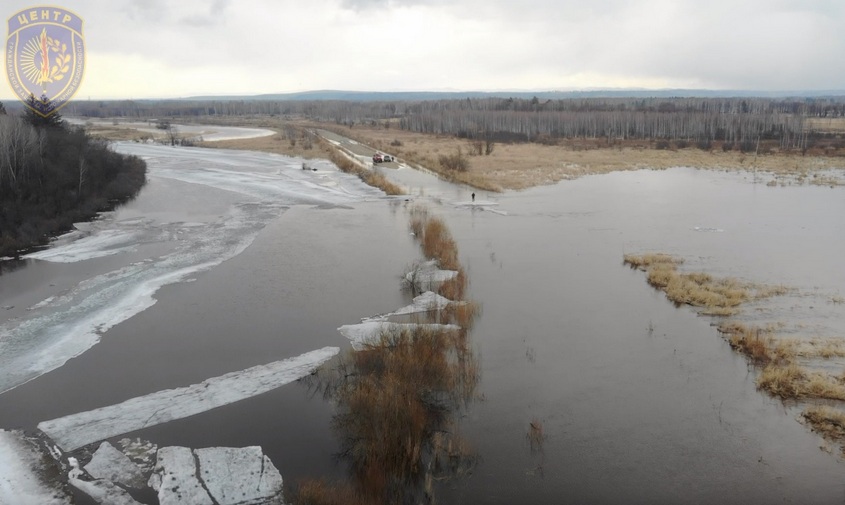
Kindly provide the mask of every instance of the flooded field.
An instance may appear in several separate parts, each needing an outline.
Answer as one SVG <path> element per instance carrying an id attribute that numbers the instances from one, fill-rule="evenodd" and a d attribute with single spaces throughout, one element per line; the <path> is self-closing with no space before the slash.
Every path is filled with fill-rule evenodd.
<path id="1" fill-rule="evenodd" d="M 842 503 L 845 495 L 839 451 L 797 421 L 802 405 L 785 404 L 755 390 L 756 369 L 729 347 L 713 325 L 717 320 L 674 305 L 622 262 L 625 253 L 665 252 L 686 260 L 682 268 L 791 288 L 789 294 L 742 310 L 739 321 L 782 323 L 789 334 L 845 338 L 845 271 L 841 267 L 845 206 L 840 189 L 821 187 L 770 187 L 753 183 L 753 175 L 686 169 L 616 173 L 506 194 L 477 193 L 411 170 L 380 169 L 410 190 L 410 198 L 389 198 L 326 165 L 301 171 L 301 161 L 268 155 L 121 144 L 120 148 L 148 158 L 151 182 L 134 202 L 31 258 L 2 264 L 0 283 L 0 340 L 0 428 L 34 430 L 39 423 L 331 346 L 346 351 L 352 345 L 337 329 L 408 305 L 412 297 L 400 281 L 411 264 L 423 258 L 408 229 L 411 207 L 423 204 L 450 227 L 468 280 L 468 296 L 483 308 L 470 337 L 481 372 L 471 403 L 459 412 L 457 428 L 477 456 L 461 478 L 435 481 L 435 499 L 441 503 Z M 196 448 L 260 446 L 290 486 L 306 478 L 342 479 L 349 472 L 333 422 L 337 406 L 304 383 L 295 383 L 202 413 L 126 434 L 159 444 Z M 144 503 L 156 503 L 154 496 L 138 496 Z"/>

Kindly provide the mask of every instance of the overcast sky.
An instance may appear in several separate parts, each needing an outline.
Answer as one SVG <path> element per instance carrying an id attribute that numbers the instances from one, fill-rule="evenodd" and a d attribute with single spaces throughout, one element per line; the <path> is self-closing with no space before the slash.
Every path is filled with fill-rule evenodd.
<path id="1" fill-rule="evenodd" d="M 87 55 L 86 73 L 76 99 L 172 97 L 214 94 L 252 94 L 327 89 L 380 91 L 421 90 L 556 90 L 627 87 L 780 90 L 818 90 L 845 89 L 845 0 L 492 0 L 55 0 L 43 4 L 65 7 L 83 18 Z M 3 19 L 38 2 L 2 0 Z M 7 100 L 14 95 L 5 81 L 0 95 Z"/>

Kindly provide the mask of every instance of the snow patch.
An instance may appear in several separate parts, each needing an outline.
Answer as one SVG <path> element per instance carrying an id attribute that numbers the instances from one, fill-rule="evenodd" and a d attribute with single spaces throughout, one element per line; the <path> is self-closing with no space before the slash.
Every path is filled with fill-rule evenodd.
<path id="1" fill-rule="evenodd" d="M 71 451 L 97 441 L 203 412 L 266 392 L 306 376 L 339 352 L 338 347 L 327 347 L 295 357 L 207 379 L 201 383 L 181 388 L 165 390 L 128 400 L 122 403 L 39 423 L 38 428 L 47 434 L 64 450 Z"/>
<path id="2" fill-rule="evenodd" d="M 71 502 L 71 498 L 66 489 L 57 482 L 49 482 L 44 479 L 43 474 L 45 461 L 44 455 L 31 443 L 26 440 L 21 431 L 10 431 L 0 430 L 0 505 L 63 505 Z"/>

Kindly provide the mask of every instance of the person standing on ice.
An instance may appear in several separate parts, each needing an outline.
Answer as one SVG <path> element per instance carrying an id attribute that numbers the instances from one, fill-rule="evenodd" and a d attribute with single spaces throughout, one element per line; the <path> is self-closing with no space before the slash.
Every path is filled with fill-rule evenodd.
<path id="1" fill-rule="evenodd" d="M 474 192 L 471 194 L 472 202 L 476 201 L 475 200 L 475 196 L 476 196 Z"/>

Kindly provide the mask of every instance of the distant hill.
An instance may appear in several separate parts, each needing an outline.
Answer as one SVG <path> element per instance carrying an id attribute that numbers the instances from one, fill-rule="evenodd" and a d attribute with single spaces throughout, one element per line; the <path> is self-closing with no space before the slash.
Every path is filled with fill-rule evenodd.
<path id="1" fill-rule="evenodd" d="M 350 101 L 407 101 L 446 100 L 470 98 L 513 98 L 530 99 L 534 97 L 544 100 L 550 100 L 581 98 L 670 98 L 693 97 L 747 97 L 780 98 L 793 97 L 800 98 L 845 97 L 845 90 L 764 91 L 746 90 L 669 89 L 598 89 L 592 90 L 558 91 L 406 91 L 388 92 L 366 91 L 320 90 L 291 93 L 244 95 L 195 96 L 183 98 L 183 100 L 216 100 L 220 101 L 235 100 L 302 101 L 312 100 L 317 101 L 327 100 Z"/>

